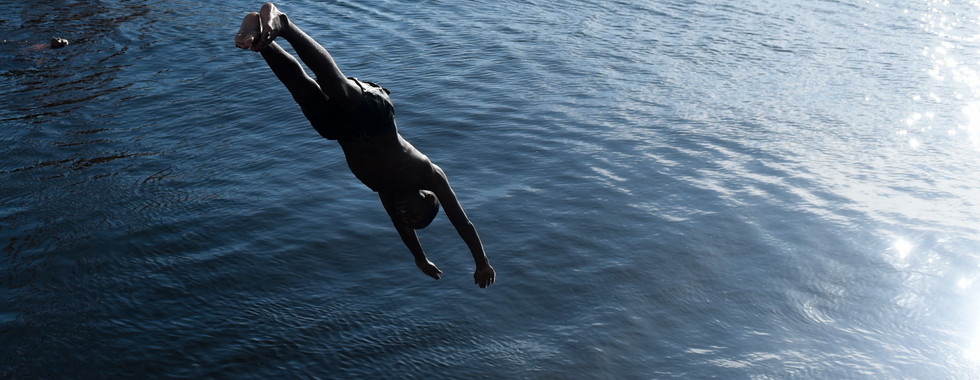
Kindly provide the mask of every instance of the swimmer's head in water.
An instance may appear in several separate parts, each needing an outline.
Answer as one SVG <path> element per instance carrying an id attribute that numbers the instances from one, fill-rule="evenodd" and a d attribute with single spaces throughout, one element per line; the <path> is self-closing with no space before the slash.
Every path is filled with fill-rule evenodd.
<path id="1" fill-rule="evenodd" d="M 427 227 L 439 212 L 439 202 L 434 193 L 428 190 L 420 190 L 415 192 L 393 194 L 392 201 L 395 215 L 405 224 L 415 229 L 421 229 Z"/>

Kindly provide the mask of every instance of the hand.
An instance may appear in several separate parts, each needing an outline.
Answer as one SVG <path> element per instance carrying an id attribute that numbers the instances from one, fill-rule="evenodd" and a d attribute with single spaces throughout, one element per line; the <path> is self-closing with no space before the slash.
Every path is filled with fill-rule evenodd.
<path id="1" fill-rule="evenodd" d="M 495 270 L 490 266 L 488 265 L 484 267 L 478 267 L 475 272 L 474 277 L 475 283 L 481 288 L 486 288 L 495 281 Z"/>
<path id="2" fill-rule="evenodd" d="M 438 280 L 443 272 L 436 267 L 431 261 L 425 260 L 421 260 L 415 262 L 418 268 L 425 274 Z"/>

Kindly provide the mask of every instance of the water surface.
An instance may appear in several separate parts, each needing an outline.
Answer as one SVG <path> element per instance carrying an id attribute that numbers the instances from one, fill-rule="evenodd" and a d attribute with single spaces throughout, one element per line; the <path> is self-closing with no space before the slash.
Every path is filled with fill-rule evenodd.
<path id="1" fill-rule="evenodd" d="M 374 195 L 349 173 L 338 145 L 319 138 L 258 55 L 233 48 L 233 37 L 243 15 L 259 2 L 111 1 L 47 1 L 9 5 L 0 22 L 0 247 L 0 377 L 463 378 L 972 378 L 980 377 L 980 283 L 980 44 L 979 3 L 839 1 L 543 1 L 403 2 L 290 1 L 279 4 L 292 20 L 329 49 L 346 73 L 391 89 L 401 133 L 447 172 L 498 273 L 498 283 L 483 291 L 472 284 L 472 258 L 444 216 L 419 234 L 428 254 L 446 273 L 436 282 L 418 272 Z M 72 41 L 64 50 L 36 48 L 57 34 Z"/>

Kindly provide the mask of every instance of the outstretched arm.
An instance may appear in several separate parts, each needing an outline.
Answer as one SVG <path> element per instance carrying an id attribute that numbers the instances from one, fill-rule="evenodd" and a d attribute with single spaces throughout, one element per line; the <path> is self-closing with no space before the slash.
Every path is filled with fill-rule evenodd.
<path id="1" fill-rule="evenodd" d="M 476 266 L 474 277 L 475 283 L 484 288 L 494 283 L 495 273 L 486 255 L 480 238 L 474 226 L 465 213 L 448 181 L 448 179 L 442 169 L 433 164 L 433 171 L 430 179 L 431 189 L 436 195 L 443 207 L 447 216 L 470 250 Z"/>
<path id="2" fill-rule="evenodd" d="M 388 195 L 379 193 L 383 205 L 393 223 L 403 242 L 410 251 L 414 257 L 416 266 L 427 275 L 436 279 L 440 279 L 440 276 L 443 272 L 436 267 L 426 256 L 416 233 L 414 229 L 402 222 L 395 212 L 395 208 L 392 201 Z"/>

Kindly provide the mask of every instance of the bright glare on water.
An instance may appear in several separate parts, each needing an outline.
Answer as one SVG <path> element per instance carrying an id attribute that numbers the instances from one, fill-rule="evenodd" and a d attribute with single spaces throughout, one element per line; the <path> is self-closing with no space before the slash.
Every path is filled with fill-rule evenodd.
<path id="1" fill-rule="evenodd" d="M 0 378 L 599 378 L 980 378 L 980 1 L 576 1 L 291 1 L 277 3 L 296 24 L 327 47 L 346 74 L 390 88 L 401 133 L 446 171 L 499 276 L 487 291 L 472 285 L 473 262 L 465 245 L 443 215 L 419 235 L 428 255 L 446 274 L 437 282 L 419 272 L 375 196 L 350 174 L 338 144 L 319 137 L 258 54 L 236 49 L 232 40 L 243 16 L 261 2 L 111 1 L 41 1 L 6 4 L 0 25 Z M 55 35 L 71 42 L 60 50 L 44 46 Z"/>

